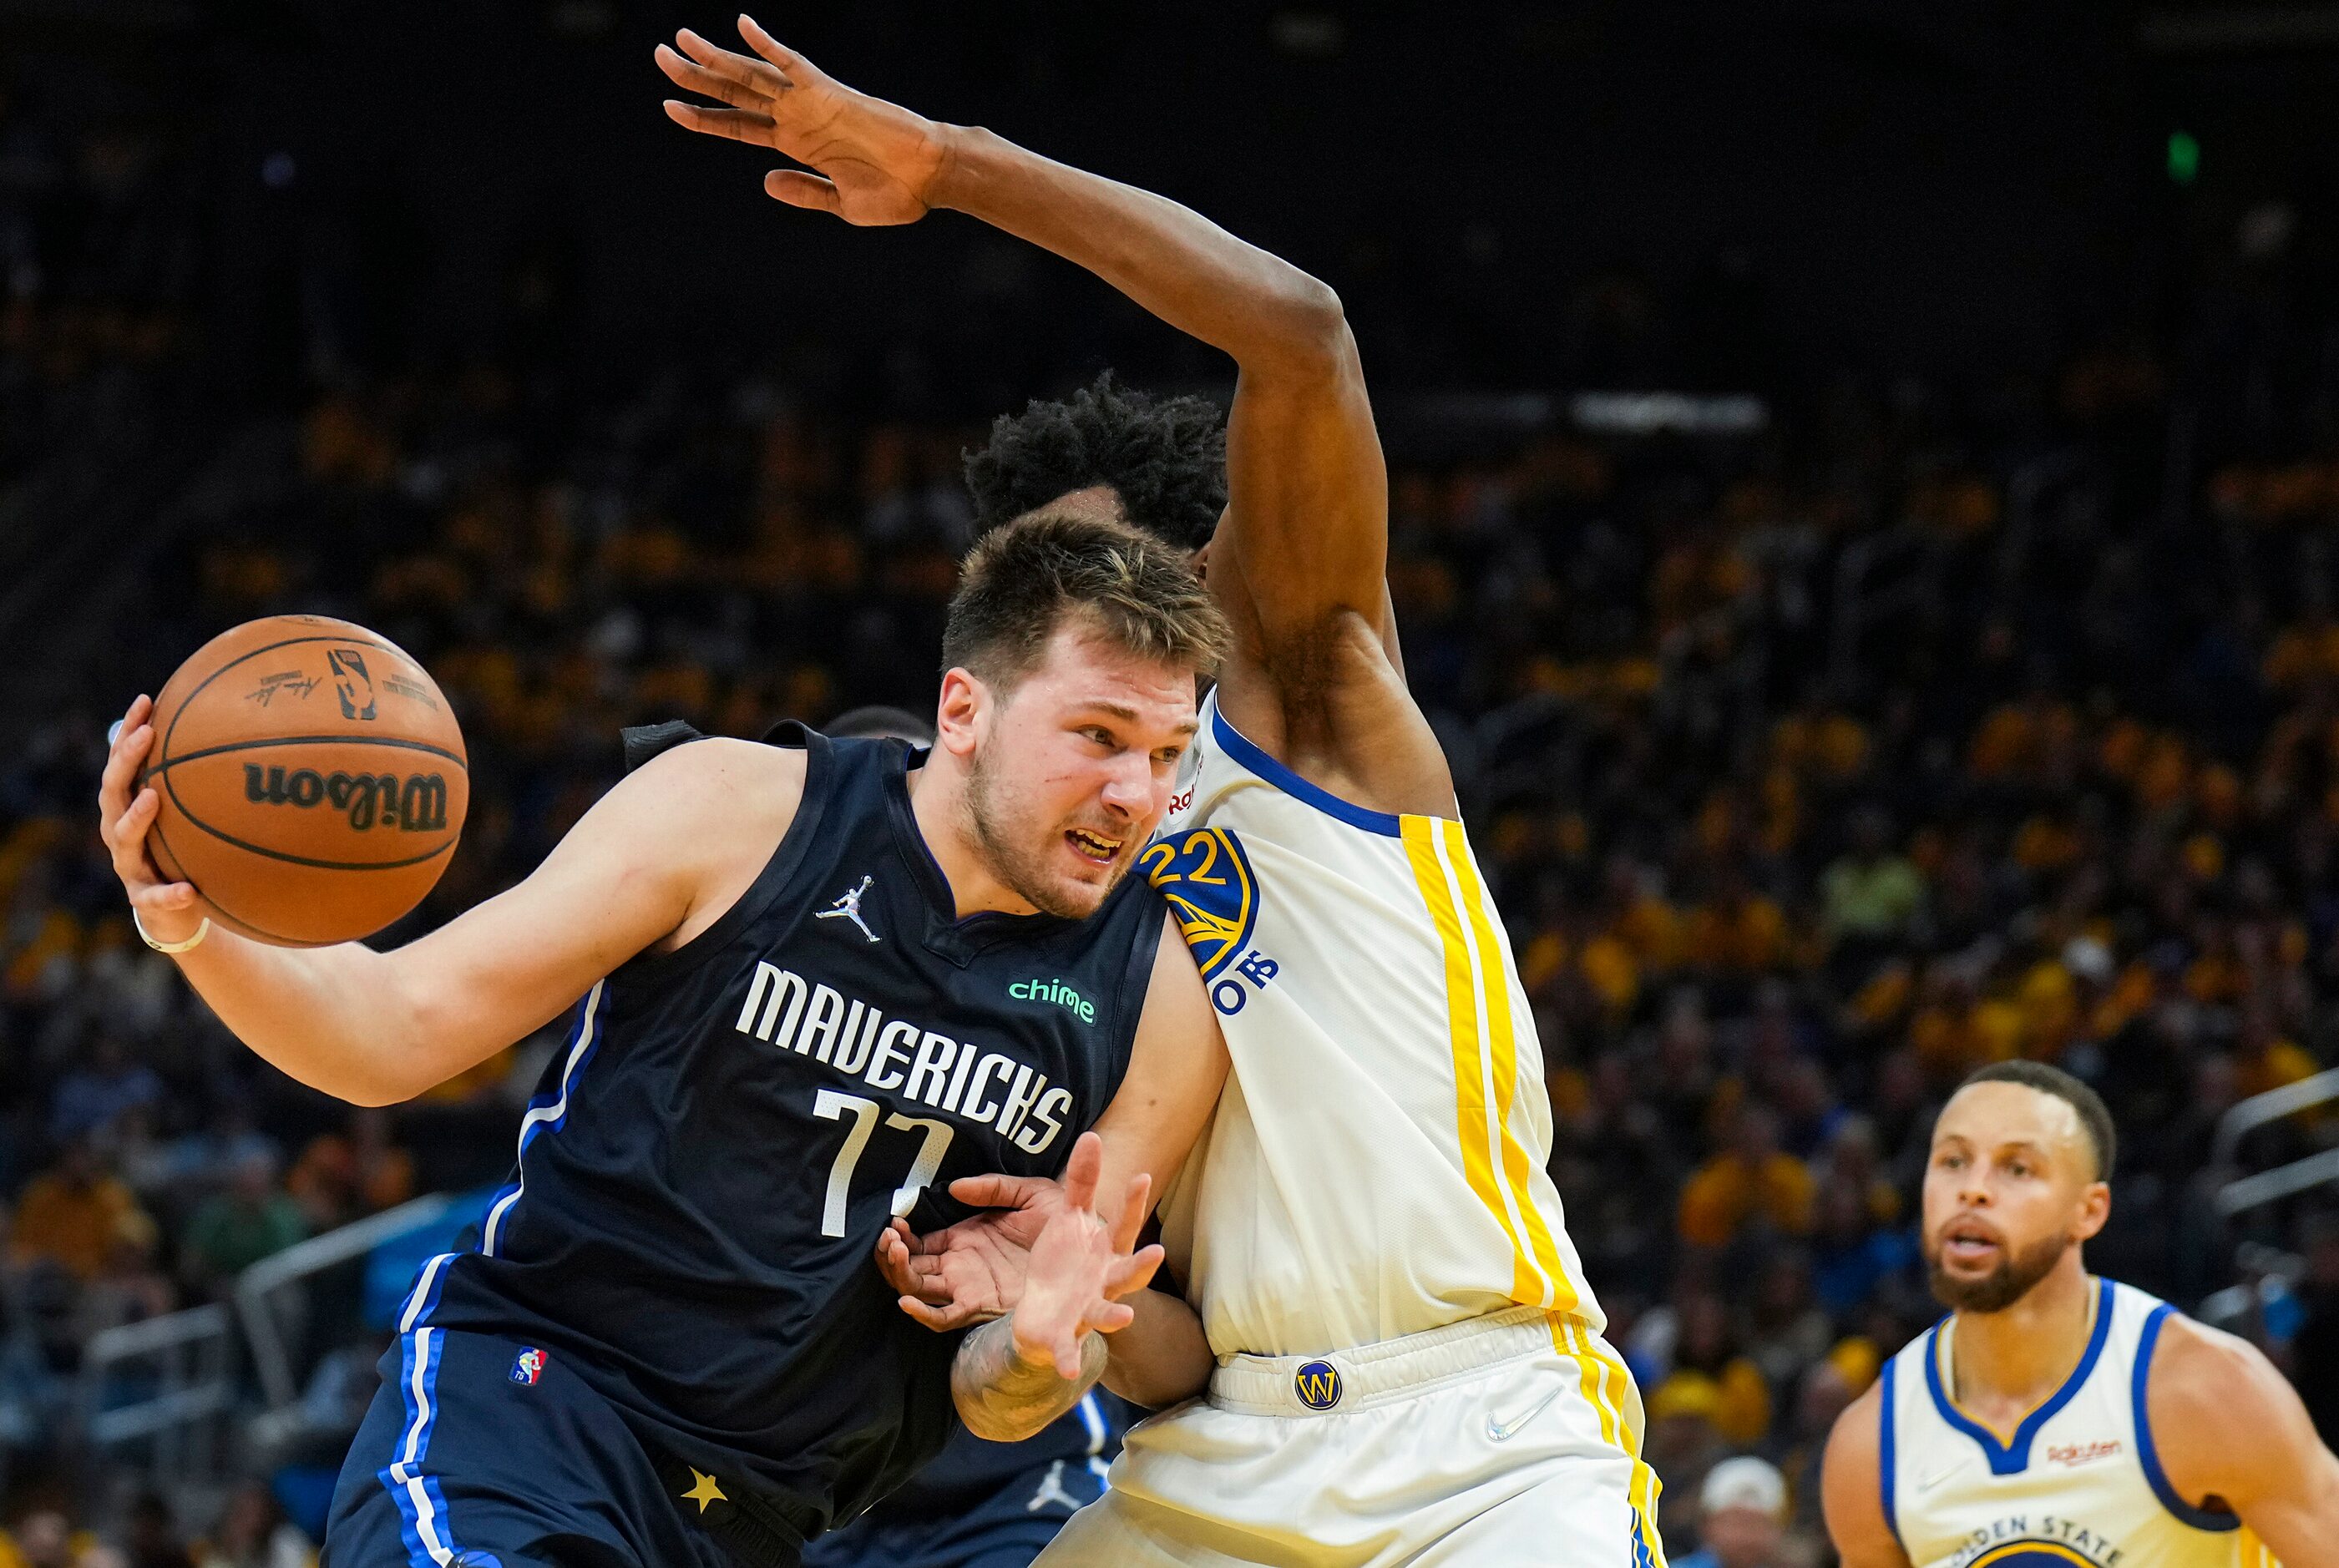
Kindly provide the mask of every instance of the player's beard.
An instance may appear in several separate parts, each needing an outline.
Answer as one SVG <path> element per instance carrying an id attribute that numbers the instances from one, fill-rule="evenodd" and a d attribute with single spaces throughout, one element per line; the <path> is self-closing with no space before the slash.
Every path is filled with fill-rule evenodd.
<path id="1" fill-rule="evenodd" d="M 1936 1298 L 1953 1310 L 1974 1313 L 1993 1313 L 2006 1309 L 2022 1297 L 2053 1270 L 2071 1243 L 2068 1236 L 2058 1234 L 2045 1238 L 2027 1250 L 2018 1253 L 2010 1247 L 2002 1248 L 1999 1264 L 1988 1274 L 1977 1279 L 1957 1279 L 1946 1274 L 1940 1265 L 1940 1247 L 1937 1238 L 1928 1238 L 1924 1247 L 1929 1287 Z"/>
<path id="2" fill-rule="evenodd" d="M 976 844 L 1000 883 L 1041 912 L 1067 919 L 1083 919 L 1094 912 L 1128 868 L 1126 855 L 1114 867 L 1102 889 L 1054 876 L 1049 865 L 1050 854 L 1063 830 L 1052 823 L 1045 830 L 1027 814 L 1017 811 L 1010 803 L 1012 797 L 991 767 L 988 748 L 978 746 L 968 772 L 967 806 Z"/>

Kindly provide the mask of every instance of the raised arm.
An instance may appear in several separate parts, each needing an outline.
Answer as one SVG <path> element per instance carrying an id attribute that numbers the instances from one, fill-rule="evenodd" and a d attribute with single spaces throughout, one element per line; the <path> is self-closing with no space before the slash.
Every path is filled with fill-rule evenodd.
<path id="1" fill-rule="evenodd" d="M 2242 1521 L 2282 1563 L 2298 1568 L 2339 1563 L 2339 1460 L 2321 1441 L 2297 1393 L 2265 1356 L 2244 1340 L 2172 1314 L 2164 1320 L 2147 1383 L 2147 1405 L 2153 1444 L 2164 1483 L 2182 1505 L 2197 1510 L 2213 1498 Z"/>
<path id="2" fill-rule="evenodd" d="M 685 939 L 710 922 L 744 891 L 763 862 L 735 853 L 745 843 L 775 844 L 793 818 L 804 779 L 800 754 L 715 739 L 676 748 L 630 775 L 594 805 L 528 879 L 405 947 L 383 952 L 356 942 L 299 951 L 251 942 L 214 924 L 197 947 L 174 956 L 183 974 L 237 1038 L 292 1078 L 335 1097 L 367 1106 L 401 1101 L 477 1064 L 558 1016 L 618 964 L 647 948 Z M 140 919 L 159 942 L 192 937 L 202 917 L 194 888 L 162 881 L 144 848 L 158 803 L 153 788 L 129 793 L 152 738 L 143 695 L 127 714 L 100 784 L 101 833 Z"/>
<path id="3" fill-rule="evenodd" d="M 959 210 L 1061 256 L 1100 277 L 1166 322 L 1231 355 L 1239 369 L 1229 436 L 1229 508 L 1209 554 L 1208 574 L 1237 631 L 1236 649 L 1220 672 L 1220 706 L 1258 744 L 1315 781 L 1385 810 L 1452 812 L 1452 787 L 1433 735 L 1412 705 L 1397 670 L 1387 587 L 1387 476 L 1354 340 L 1334 292 L 1313 278 L 1170 201 L 1041 157 L 982 129 L 945 125 L 844 86 L 744 17 L 739 29 L 754 55 L 735 54 L 686 31 L 657 60 L 676 84 L 725 105 L 718 109 L 670 101 L 667 112 L 685 127 L 772 148 L 814 170 L 774 170 L 765 186 L 774 198 L 866 225 L 911 222 L 936 206 Z"/>

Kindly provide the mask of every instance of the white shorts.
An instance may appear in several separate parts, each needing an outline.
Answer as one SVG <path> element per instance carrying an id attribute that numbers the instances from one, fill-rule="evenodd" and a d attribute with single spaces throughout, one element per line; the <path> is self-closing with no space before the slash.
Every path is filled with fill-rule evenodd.
<path id="1" fill-rule="evenodd" d="M 1620 1358 L 1576 1318 L 1523 1307 L 1421 1334 L 1312 1357 L 1231 1357 L 1213 1376 L 1208 1395 L 1145 1420 L 1130 1431 L 1101 1500 L 1080 1511 L 1040 1559 L 1040 1568 L 1156 1568 L 1160 1565 L 1288 1564 L 1293 1568 L 1371 1568 L 1567 1564 L 1567 1568 L 1663 1568 L 1655 1474 L 1639 1460 L 1640 1398 Z"/>

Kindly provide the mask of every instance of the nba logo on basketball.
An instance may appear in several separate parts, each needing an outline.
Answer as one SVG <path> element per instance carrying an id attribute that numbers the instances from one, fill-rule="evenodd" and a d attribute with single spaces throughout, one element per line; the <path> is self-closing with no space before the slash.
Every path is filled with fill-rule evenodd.
<path id="1" fill-rule="evenodd" d="M 515 1359 L 509 1374 L 510 1382 L 532 1386 L 537 1384 L 546 1363 L 545 1354 L 538 1348 L 529 1347 L 522 1350 Z"/>
<path id="2" fill-rule="evenodd" d="M 338 696 L 345 718 L 355 720 L 372 720 L 378 715 L 372 681 L 361 654 L 354 648 L 337 647 L 328 650 L 329 666 L 335 677 Z"/>

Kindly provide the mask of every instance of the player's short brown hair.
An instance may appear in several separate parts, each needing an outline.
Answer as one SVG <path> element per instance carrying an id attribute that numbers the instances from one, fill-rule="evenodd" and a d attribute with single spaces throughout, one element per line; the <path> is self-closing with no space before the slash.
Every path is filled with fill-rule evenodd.
<path id="1" fill-rule="evenodd" d="M 2061 1099 L 2073 1107 L 2089 1142 L 2096 1165 L 2096 1179 L 2109 1181 L 2118 1154 L 2115 1121 L 2107 1105 L 2095 1090 L 2071 1073 L 2049 1064 L 2028 1060 L 2015 1060 L 1984 1066 L 1969 1074 L 1959 1086 L 1959 1090 L 1978 1083 L 2011 1082 Z"/>
<path id="2" fill-rule="evenodd" d="M 960 584 L 950 605 L 943 639 L 943 668 L 962 667 L 992 685 L 1009 690 L 1036 666 L 1051 639 L 1069 616 L 1081 616 L 1102 639 L 1136 656 L 1189 666 L 1202 675 L 1214 673 L 1231 636 L 1225 619 L 1181 549 L 1133 527 L 1103 518 L 1051 512 L 1043 508 L 985 534 L 963 559 Z"/>

